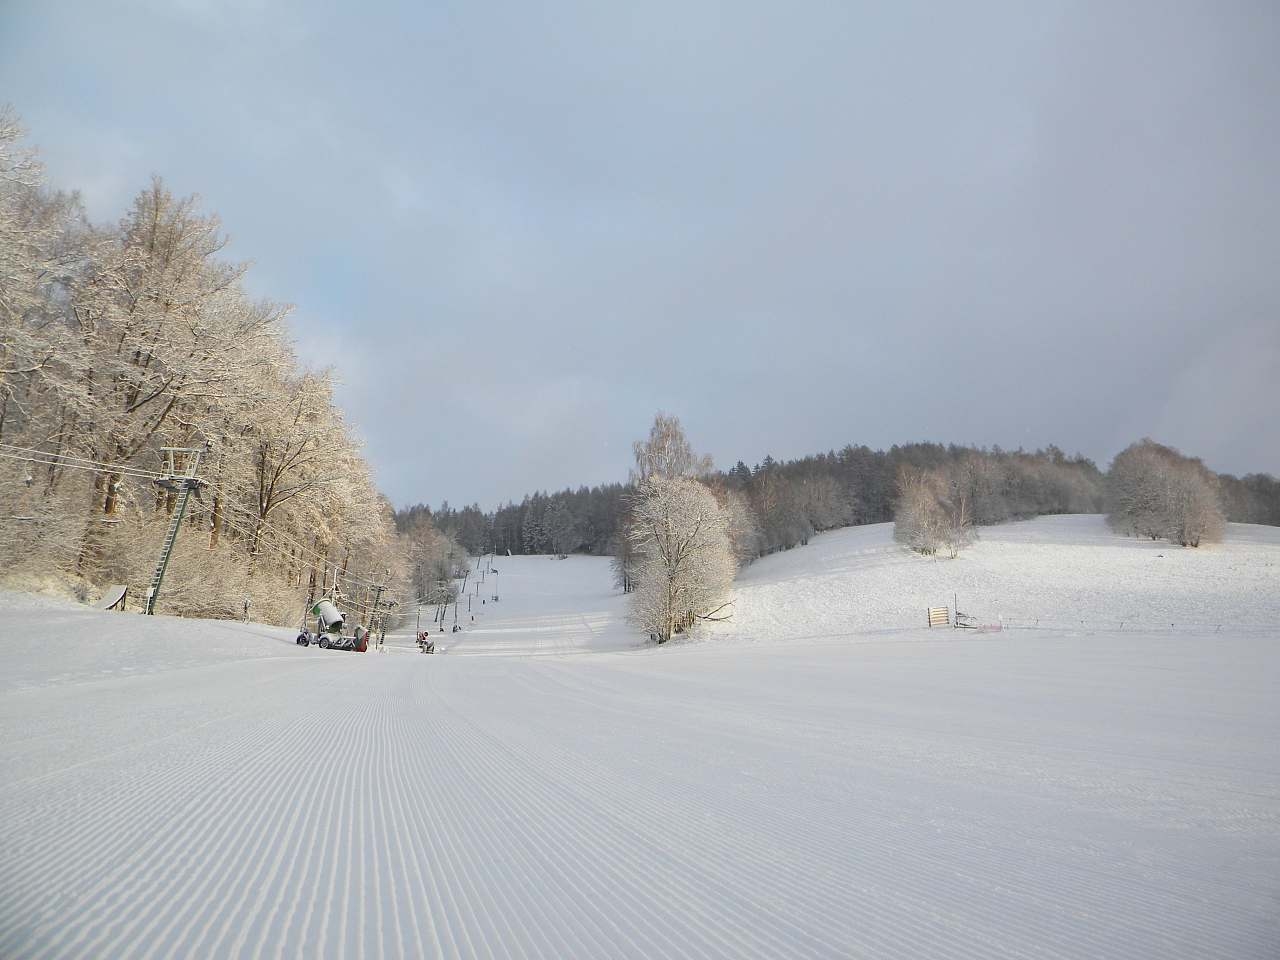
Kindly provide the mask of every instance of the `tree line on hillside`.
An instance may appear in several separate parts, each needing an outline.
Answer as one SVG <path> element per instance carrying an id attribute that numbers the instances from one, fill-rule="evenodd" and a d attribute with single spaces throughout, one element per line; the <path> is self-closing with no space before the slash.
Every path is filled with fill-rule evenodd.
<path id="1" fill-rule="evenodd" d="M 898 495 L 895 507 L 895 538 L 921 554 L 931 555 L 944 547 L 952 558 L 975 538 L 975 527 L 1043 515 L 1098 512 L 1105 503 L 1104 477 L 1092 462 L 1079 456 L 1068 458 L 1056 446 L 1033 454 L 967 451 L 932 466 L 901 465 L 896 486 Z"/>
<path id="2" fill-rule="evenodd" d="M 445 502 L 435 510 L 421 503 L 396 512 L 397 522 L 401 527 L 426 517 L 435 528 L 453 537 L 461 547 L 474 556 L 493 551 L 503 554 L 565 554 L 578 552 L 602 555 L 610 553 L 630 488 L 627 484 L 616 483 L 549 494 L 537 493 L 525 497 L 520 504 L 509 503 L 487 514 L 477 504 L 457 509 Z"/>
<path id="3" fill-rule="evenodd" d="M 975 510 L 977 524 L 1043 514 L 1101 510 L 1102 476 L 1090 460 L 1067 456 L 1055 448 L 1027 453 L 917 442 L 878 452 L 861 445 L 781 463 L 768 456 L 753 468 L 740 461 L 726 472 L 710 470 L 699 477 L 732 503 L 740 526 L 749 523 L 753 531 L 738 538 L 736 549 L 747 559 L 805 544 L 814 533 L 843 526 L 893 520 L 900 495 L 899 478 L 904 470 L 923 472 L 959 464 L 980 480 Z M 421 503 L 396 513 L 401 526 L 416 517 L 428 517 L 437 528 L 452 535 L 472 555 L 493 550 L 518 554 L 563 554 L 578 552 L 613 556 L 626 549 L 622 532 L 635 482 L 528 495 L 518 504 L 509 503 L 488 514 L 475 504 L 459 510 L 444 504 L 435 512 Z"/>
<path id="4" fill-rule="evenodd" d="M 332 372 L 306 368 L 297 359 L 286 331 L 287 306 L 249 297 L 241 283 L 247 266 L 224 258 L 226 239 L 217 216 L 201 211 L 195 198 L 174 197 L 158 178 L 141 190 L 118 225 L 89 224 L 77 194 L 49 190 L 11 110 L 0 112 L 0 566 L 10 578 L 62 579 L 88 598 L 95 584 L 127 583 L 138 597 L 146 587 L 176 501 L 175 492 L 154 482 L 166 467 L 165 447 L 208 449 L 199 473 L 205 480 L 184 521 L 159 599 L 160 611 L 214 617 L 241 616 L 248 598 L 255 619 L 296 623 L 307 595 L 334 590 L 367 619 L 374 591 L 407 597 L 412 565 L 458 548 L 435 531 L 397 534 L 391 506 L 374 487 L 368 465 L 334 401 Z"/>
<path id="5" fill-rule="evenodd" d="M 952 554 L 972 540 L 974 527 L 1050 514 L 1110 511 L 1112 485 L 1092 461 L 1079 455 L 1069 456 L 1055 446 L 1030 452 L 925 443 L 895 445 L 886 451 L 854 445 L 781 463 L 768 456 L 753 468 L 740 461 L 727 471 L 708 471 L 700 481 L 731 494 L 738 524 L 753 529 L 735 547 L 747 559 L 805 544 L 814 533 L 847 525 L 896 521 L 898 539 L 926 555 L 943 548 Z M 396 513 L 399 524 L 424 516 L 471 553 L 553 554 L 582 553 L 625 557 L 628 547 L 622 532 L 635 484 L 613 484 L 532 494 L 487 513 L 476 504 L 459 510 L 444 504 L 435 512 L 421 503 Z M 1215 483 L 1223 517 L 1230 521 L 1280 525 L 1280 480 L 1262 473 L 1241 477 L 1204 471 Z"/>
<path id="6" fill-rule="evenodd" d="M 1190 548 L 1221 540 L 1227 520 L 1280 525 L 1280 482 L 1268 475 L 1252 474 L 1241 479 L 1212 472 L 1200 460 L 1146 438 L 1118 453 L 1104 477 L 1088 461 L 1062 459 L 1059 455 L 1047 461 L 1017 455 L 1003 461 L 980 455 L 966 456 L 934 468 L 900 468 L 894 538 L 926 556 L 945 548 L 953 557 L 974 539 L 976 526 L 1038 514 L 1106 510 L 1111 527 L 1128 535 L 1164 539 Z"/>
<path id="7" fill-rule="evenodd" d="M 1254 473 L 1239 477 L 1229 474 L 1216 474 L 1219 492 L 1226 518 L 1230 522 L 1236 522 L 1280 526 L 1280 480 L 1268 474 Z"/>
<path id="8" fill-rule="evenodd" d="M 617 585 L 630 596 L 631 620 L 660 644 L 704 621 L 726 619 L 731 613 L 730 587 L 737 571 L 777 538 L 802 542 L 814 529 L 850 522 L 852 497 L 830 476 L 815 468 L 822 458 L 808 458 L 789 472 L 774 465 L 747 472 L 740 464 L 726 474 L 715 474 L 708 459 L 695 456 L 676 418 L 659 413 L 646 440 L 635 444 L 635 466 L 612 562 Z M 1221 538 L 1226 521 L 1219 477 L 1197 460 L 1146 438 L 1118 454 L 1105 477 L 1084 457 L 1068 458 L 1056 449 L 1029 454 L 939 448 L 929 451 L 933 464 L 898 462 L 895 537 L 919 553 L 931 554 L 944 545 L 953 557 L 974 538 L 977 526 L 1043 514 L 1093 512 L 1107 504 L 1111 525 L 1132 535 L 1167 539 L 1191 548 Z"/>

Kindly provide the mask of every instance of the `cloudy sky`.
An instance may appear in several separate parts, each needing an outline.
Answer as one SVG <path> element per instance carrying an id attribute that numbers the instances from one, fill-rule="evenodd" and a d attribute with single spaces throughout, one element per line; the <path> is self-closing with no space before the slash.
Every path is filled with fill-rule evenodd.
<path id="1" fill-rule="evenodd" d="M 295 303 L 294 333 L 305 358 L 342 371 L 341 401 L 394 502 L 495 502 L 534 490 L 625 478 L 630 447 L 659 408 L 680 415 L 694 443 L 725 466 L 834 448 L 923 440 L 1034 447 L 1053 442 L 1105 462 L 1129 441 L 1150 434 L 1229 472 L 1280 469 L 1280 3 L 775 3 L 326 3 L 307 0 L 0 0 L 0 97 L 20 112 L 57 186 L 80 188 L 94 219 L 114 222 L 153 171 L 221 216 L 257 294 Z"/>

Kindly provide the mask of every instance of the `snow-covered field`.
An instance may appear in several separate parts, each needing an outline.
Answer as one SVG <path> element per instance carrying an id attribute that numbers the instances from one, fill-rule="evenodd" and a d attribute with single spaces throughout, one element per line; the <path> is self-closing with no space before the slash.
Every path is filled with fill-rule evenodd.
<path id="1" fill-rule="evenodd" d="M 920 557 L 892 542 L 892 523 L 850 528 L 815 537 L 809 547 L 778 554 L 748 568 L 740 577 L 734 620 L 719 630 L 725 636 L 773 643 L 785 637 L 837 638 L 924 625 L 928 606 L 956 607 L 982 624 L 1074 631 L 1185 631 L 1266 630 L 1274 635 L 1280 622 L 1280 528 L 1230 524 L 1227 542 L 1199 549 L 1184 549 L 1168 543 L 1120 537 L 1109 530 L 1102 516 L 1054 516 L 980 529 L 980 540 L 955 559 Z"/>
<path id="2" fill-rule="evenodd" d="M 603 957 L 1280 957 L 1280 531 L 1232 526 L 1229 543 L 1200 552 L 1112 538 L 1096 518 L 1052 518 L 983 531 L 983 541 L 955 562 L 914 559 L 890 544 L 886 528 L 843 530 L 752 566 L 740 580 L 736 619 L 693 643 L 637 649 L 602 559 L 498 558 L 500 603 L 483 605 L 473 628 L 437 637 L 445 655 L 421 656 L 401 637 L 379 656 L 296 648 L 289 630 L 91 612 L 16 595 L 1 595 L 0 957 L 355 956 Z M 984 621 L 1040 625 L 988 634 L 920 630 L 924 606 L 952 602 Z"/>

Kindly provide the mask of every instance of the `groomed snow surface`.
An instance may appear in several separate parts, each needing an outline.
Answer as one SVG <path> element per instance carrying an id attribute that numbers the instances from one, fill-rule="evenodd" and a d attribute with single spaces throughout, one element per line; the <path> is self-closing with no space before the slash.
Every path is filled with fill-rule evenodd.
<path id="1" fill-rule="evenodd" d="M 290 630 L 104 613 L 1 594 L 0 957 L 505 957 L 1278 958 L 1280 950 L 1280 530 L 1232 526 L 1227 544 L 1195 551 L 1116 538 L 1094 517 L 1060 517 L 994 528 L 956 561 L 930 562 L 892 545 L 888 527 L 853 528 L 753 565 L 739 580 L 735 621 L 662 649 L 640 646 L 609 583 L 607 560 L 498 557 L 473 626 L 437 638 L 444 655 L 420 656 L 403 636 L 378 655 L 295 647 Z M 953 602 L 985 624 L 1017 627 L 989 633 L 921 629 L 925 607 Z"/>

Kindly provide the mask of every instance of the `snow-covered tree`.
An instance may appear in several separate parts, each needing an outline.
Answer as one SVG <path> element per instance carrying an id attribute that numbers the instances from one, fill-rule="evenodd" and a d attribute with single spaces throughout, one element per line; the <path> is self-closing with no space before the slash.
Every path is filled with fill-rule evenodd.
<path id="1" fill-rule="evenodd" d="M 684 477 L 653 476 L 640 484 L 633 507 L 632 523 L 628 534 L 636 551 L 642 555 L 632 598 L 632 620 L 662 644 L 700 620 L 717 618 L 725 611 L 736 565 L 728 535 L 729 517 L 709 489 L 697 481 Z"/>
<path id="2" fill-rule="evenodd" d="M 895 510 L 894 538 L 916 552 L 926 555 L 933 555 L 943 542 L 948 524 L 942 501 L 942 480 L 936 472 L 905 467 L 900 471 L 898 486 L 899 495 Z"/>
<path id="3" fill-rule="evenodd" d="M 639 567 L 643 557 L 625 531 L 631 526 L 629 516 L 621 533 L 616 534 L 609 544 L 614 586 L 625 594 L 630 594 L 635 588 Z"/>
<path id="4" fill-rule="evenodd" d="M 1221 541 L 1225 526 L 1217 478 L 1197 461 L 1182 465 L 1173 478 L 1171 493 L 1169 538 L 1183 546 L 1199 547 L 1201 543 Z"/>
<path id="5" fill-rule="evenodd" d="M 712 470 L 711 458 L 695 454 L 676 417 L 659 412 L 646 440 L 635 443 L 634 493 L 625 534 L 629 549 L 622 574 L 623 584 L 632 583 L 631 612 L 633 621 L 662 644 L 700 620 L 714 617 L 726 610 L 728 593 L 737 566 L 729 536 L 730 517 L 710 489 L 696 479 Z"/>
<path id="6" fill-rule="evenodd" d="M 746 496 L 737 489 L 723 488 L 715 491 L 727 518 L 726 531 L 736 563 L 741 568 L 749 563 L 760 554 L 763 548 L 763 539 L 757 519 Z"/>
<path id="7" fill-rule="evenodd" d="M 796 492 L 796 499 L 810 526 L 816 531 L 830 530 L 848 524 L 852 516 L 852 510 L 847 497 L 833 477 L 814 473 L 800 478 Z"/>
<path id="8" fill-rule="evenodd" d="M 206 483 L 189 508 L 161 597 L 161 610 L 216 615 L 242 610 L 243 592 L 253 591 L 255 613 L 284 623 L 295 618 L 310 585 L 405 581 L 404 545 L 394 532 L 390 507 L 377 493 L 361 451 L 334 405 L 329 375 L 301 370 L 286 339 L 283 307 L 249 298 L 240 284 L 244 266 L 226 261 L 221 225 L 192 198 L 175 198 L 155 179 L 116 227 L 96 230 L 86 223 L 76 197 L 50 192 L 10 110 L 0 110 L 0 442 L 11 445 L 0 459 L 0 513 L 9 518 L 0 547 L 0 575 L 17 568 L 74 579 L 91 594 L 92 583 L 126 582 L 142 593 L 176 498 L 152 482 L 163 446 L 214 447 L 199 471 Z"/>
<path id="9" fill-rule="evenodd" d="M 582 540 L 577 522 L 562 500 L 555 500 L 544 515 L 543 525 L 553 553 L 563 557 L 576 548 Z"/>
<path id="10" fill-rule="evenodd" d="M 647 439 L 633 444 L 635 463 L 632 480 L 639 486 L 653 477 L 671 478 L 701 476 L 711 471 L 712 465 L 711 457 L 695 455 L 677 417 L 660 412 L 656 416 Z"/>
<path id="11" fill-rule="evenodd" d="M 1145 439 L 1130 446 L 1116 456 L 1107 477 L 1110 511 L 1108 518 L 1113 527 L 1153 539 L 1167 538 L 1184 546 L 1195 547 L 1221 538 L 1225 523 L 1218 479 L 1200 460 L 1186 457 L 1173 448 Z"/>

